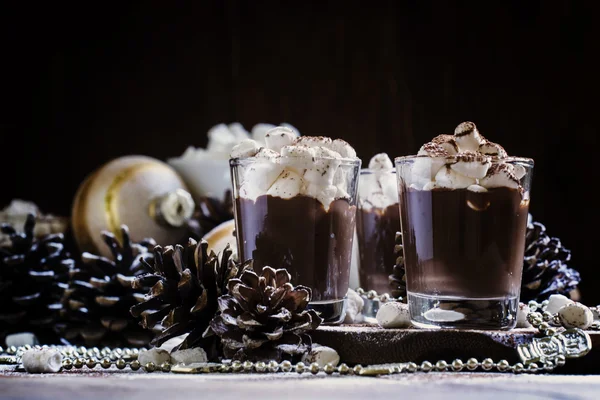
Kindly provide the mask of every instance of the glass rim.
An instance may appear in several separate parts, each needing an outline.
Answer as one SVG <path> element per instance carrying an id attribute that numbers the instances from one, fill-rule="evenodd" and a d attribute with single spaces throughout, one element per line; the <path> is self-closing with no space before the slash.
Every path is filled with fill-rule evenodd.
<path id="1" fill-rule="evenodd" d="M 396 173 L 396 171 L 395 167 L 393 167 L 389 169 L 381 169 L 365 168 L 361 168 L 360 173 L 363 174 L 363 173 L 370 174 L 374 174 L 383 172 L 384 173 Z"/>
<path id="2" fill-rule="evenodd" d="M 312 162 L 319 160 L 338 161 L 342 165 L 347 166 L 360 167 L 363 161 L 359 158 L 342 158 L 324 157 L 320 156 L 318 157 L 312 157 Z M 249 165 L 258 162 L 271 162 L 267 159 L 252 157 L 246 157 L 244 158 L 230 158 L 229 161 L 230 166 L 240 166 Z M 284 156 L 280 156 L 280 158 L 291 159 L 298 158 L 296 157 Z"/>
<path id="3" fill-rule="evenodd" d="M 400 163 L 412 160 L 421 159 L 423 158 L 440 159 L 448 161 L 457 161 L 460 155 L 439 156 L 432 157 L 426 154 L 422 155 L 416 155 L 402 156 L 394 158 L 394 164 L 396 165 Z M 492 164 L 496 163 L 513 162 L 518 162 L 526 164 L 531 167 L 535 166 L 534 165 L 534 161 L 532 158 L 513 156 L 506 157 L 502 158 L 490 156 Z"/>

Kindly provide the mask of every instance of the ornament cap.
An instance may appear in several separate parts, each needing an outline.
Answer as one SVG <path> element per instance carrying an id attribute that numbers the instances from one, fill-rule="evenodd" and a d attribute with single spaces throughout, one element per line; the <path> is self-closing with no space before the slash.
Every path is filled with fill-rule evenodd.
<path id="1" fill-rule="evenodd" d="M 183 189 L 179 188 L 160 196 L 156 197 L 150 204 L 150 208 L 149 213 L 157 222 L 163 225 L 174 227 L 181 227 L 190 220 L 193 214 L 195 207 L 194 201 L 190 193 Z"/>

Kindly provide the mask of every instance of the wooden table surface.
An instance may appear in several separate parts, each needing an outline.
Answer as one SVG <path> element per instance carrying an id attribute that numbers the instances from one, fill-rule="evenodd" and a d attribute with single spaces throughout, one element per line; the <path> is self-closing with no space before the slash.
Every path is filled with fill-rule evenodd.
<path id="1" fill-rule="evenodd" d="M 250 374 L 224 374 L 184 375 L 169 373 L 122 372 L 117 370 L 73 371 L 56 374 L 36 375 L 12 372 L 5 368 L 0 374 L 0 400 L 23 399 L 52 399 L 129 400 L 215 398 L 222 400 L 248 398 L 256 400 L 285 399 L 357 399 L 366 400 L 384 398 L 403 399 L 422 398 L 427 400 L 514 399 L 565 399 L 572 400 L 587 399 L 600 400 L 600 375 L 517 375 L 493 373 L 420 373 L 380 377 L 327 376 L 322 373 L 318 375 L 287 373 L 272 375 Z"/>

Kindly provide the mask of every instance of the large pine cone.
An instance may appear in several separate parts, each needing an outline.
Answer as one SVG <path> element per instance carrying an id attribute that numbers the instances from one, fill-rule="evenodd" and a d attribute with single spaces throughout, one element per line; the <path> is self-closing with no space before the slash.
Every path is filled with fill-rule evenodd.
<path id="1" fill-rule="evenodd" d="M 204 240 L 198 245 L 196 241 L 190 238 L 185 248 L 181 245 L 161 247 L 157 246 L 154 251 L 154 265 L 147 265 L 155 272 L 135 278 L 134 287 L 152 287 L 145 301 L 131 307 L 132 316 L 141 318 L 140 325 L 147 329 L 153 329 L 161 331 L 150 344 L 158 346 L 167 340 L 188 333 L 185 339 L 177 348 L 183 349 L 201 346 L 210 354 L 215 344 L 213 339 L 203 337 L 218 309 L 218 298 L 227 291 L 227 282 L 241 271 L 252 268 L 250 261 L 240 265 L 233 262 L 231 249 L 227 245 L 220 258 L 213 252 L 208 253 L 208 243 Z"/>
<path id="2" fill-rule="evenodd" d="M 150 251 L 156 244 L 153 239 L 146 239 L 139 243 L 132 243 L 127 226 L 122 225 L 121 229 L 122 241 L 120 242 L 112 233 L 102 232 L 103 238 L 114 258 L 110 259 L 84 252 L 81 256 L 82 264 L 71 273 L 68 289 L 63 296 L 64 312 L 64 322 L 58 327 L 68 342 L 75 344 L 120 346 L 124 345 L 139 346 L 147 345 L 152 335 L 137 325 L 130 315 L 129 308 L 143 300 L 148 288 L 133 288 L 132 283 L 136 276 L 148 272 L 146 265 L 140 261 L 141 258 L 150 259 L 154 256 Z"/>
<path id="3" fill-rule="evenodd" d="M 74 265 L 74 261 L 65 249 L 62 234 L 50 234 L 38 239 L 34 238 L 35 222 L 35 215 L 29 214 L 24 225 L 23 233 L 17 232 L 11 225 L 3 224 L 0 231 L 9 239 L 0 249 L 0 336 L 17 332 L 32 332 L 44 343 L 56 343 L 58 339 L 53 330 L 53 325 L 59 317 L 62 306 L 60 300 L 65 289 L 69 274 Z"/>
<path id="4" fill-rule="evenodd" d="M 553 294 L 560 294 L 567 295 L 576 288 L 580 281 L 580 273 L 566 265 L 571 260 L 571 252 L 563 247 L 559 239 L 547 235 L 545 226 L 537 222 L 529 214 L 526 237 L 521 294 L 521 301 L 526 302 L 532 300 L 541 301 L 546 299 Z"/>
<path id="5" fill-rule="evenodd" d="M 314 330 L 321 324 L 322 318 L 313 310 L 305 310 L 311 298 L 311 289 L 303 286 L 293 287 L 290 282 L 291 276 L 285 269 L 274 270 L 270 267 L 264 267 L 260 276 L 251 270 L 244 271 L 240 277 L 229 281 L 229 294 L 219 297 L 219 315 L 210 322 L 211 330 L 221 338 L 225 357 L 240 360 L 280 360 L 285 357 L 299 356 L 310 350 L 312 341 L 307 332 Z"/>
<path id="6" fill-rule="evenodd" d="M 391 290 L 390 294 L 395 298 L 401 298 L 406 302 L 406 282 L 405 273 L 404 256 L 401 232 L 396 232 L 395 238 L 394 255 L 396 258 L 396 262 L 393 268 L 392 274 L 389 277 L 390 286 Z"/>

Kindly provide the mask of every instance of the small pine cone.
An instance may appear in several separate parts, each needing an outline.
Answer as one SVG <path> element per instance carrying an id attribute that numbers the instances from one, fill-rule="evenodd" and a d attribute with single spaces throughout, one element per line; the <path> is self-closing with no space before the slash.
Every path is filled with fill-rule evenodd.
<path id="1" fill-rule="evenodd" d="M 197 202 L 195 211 L 192 217 L 188 223 L 188 229 L 191 237 L 198 241 L 214 228 L 223 222 L 228 221 L 234 218 L 233 203 L 233 199 L 231 191 L 227 190 L 222 200 L 211 197 L 203 197 Z"/>
<path id="2" fill-rule="evenodd" d="M 145 300 L 131 308 L 131 314 L 141 320 L 140 324 L 143 328 L 156 330 L 160 332 L 150 344 L 158 346 L 167 340 L 188 333 L 185 339 L 177 348 L 184 349 L 200 346 L 209 351 L 208 347 L 213 345 L 210 338 L 206 339 L 204 335 L 218 309 L 218 299 L 227 289 L 227 282 L 241 271 L 251 268 L 251 263 L 247 262 L 241 265 L 236 264 L 232 258 L 232 250 L 227 245 L 220 258 L 213 252 L 208 253 L 208 243 L 204 240 L 198 245 L 194 239 L 190 238 L 185 248 L 181 245 L 161 247 L 157 246 L 154 250 L 154 265 L 147 265 L 154 273 L 137 277 L 134 282 L 134 287 L 152 287 Z"/>
<path id="3" fill-rule="evenodd" d="M 401 298 L 406 302 L 406 280 L 405 273 L 404 256 L 401 232 L 396 232 L 395 240 L 394 253 L 396 260 L 392 273 L 389 277 L 389 279 L 391 290 L 390 294 L 395 298 Z"/>
<path id="4" fill-rule="evenodd" d="M 260 275 L 251 270 L 244 271 L 240 277 L 229 281 L 228 288 L 230 294 L 219 297 L 219 308 L 220 314 L 211 321 L 210 326 L 212 331 L 221 338 L 225 357 L 240 360 L 280 360 L 286 357 L 298 357 L 311 349 L 312 341 L 307 332 L 314 330 L 321 324 L 322 318 L 313 310 L 306 309 L 311 298 L 311 289 L 303 286 L 293 287 L 290 282 L 291 276 L 285 269 L 276 269 L 264 266 Z"/>
<path id="5" fill-rule="evenodd" d="M 534 221 L 529 214 L 526 236 L 521 295 L 521 301 L 526 302 L 532 300 L 541 301 L 546 299 L 553 294 L 562 294 L 568 296 L 570 292 L 577 288 L 581 278 L 579 272 L 567 266 L 571 258 L 571 252 L 563 247 L 559 239 L 548 236 L 544 225 Z"/>
<path id="6" fill-rule="evenodd" d="M 38 239 L 34 235 L 36 219 L 34 214 L 28 214 L 24 227 L 23 233 L 19 233 L 10 224 L 3 224 L 0 229 L 7 239 L 0 249 L 0 336 L 10 333 L 29 331 L 37 335 L 38 339 L 45 343 L 57 343 L 58 338 L 54 332 L 54 323 L 58 320 L 62 306 L 60 301 L 66 286 L 70 271 L 74 268 L 74 261 L 64 247 L 64 238 L 62 233 L 45 235 Z"/>
<path id="7" fill-rule="evenodd" d="M 119 346 L 128 345 L 140 347 L 147 345 L 152 335 L 137 325 L 129 313 L 131 307 L 144 299 L 147 288 L 133 288 L 132 283 L 136 276 L 148 272 L 146 265 L 139 260 L 143 258 L 148 259 L 154 256 L 150 251 L 156 244 L 153 239 L 146 239 L 139 243 L 132 243 L 127 226 L 122 225 L 121 230 L 121 242 L 112 233 L 102 232 L 103 238 L 113 255 L 112 260 L 85 252 L 82 256 L 82 265 L 72 271 L 68 288 L 63 296 L 64 312 L 64 321 L 59 328 L 67 341 L 74 344 Z"/>

